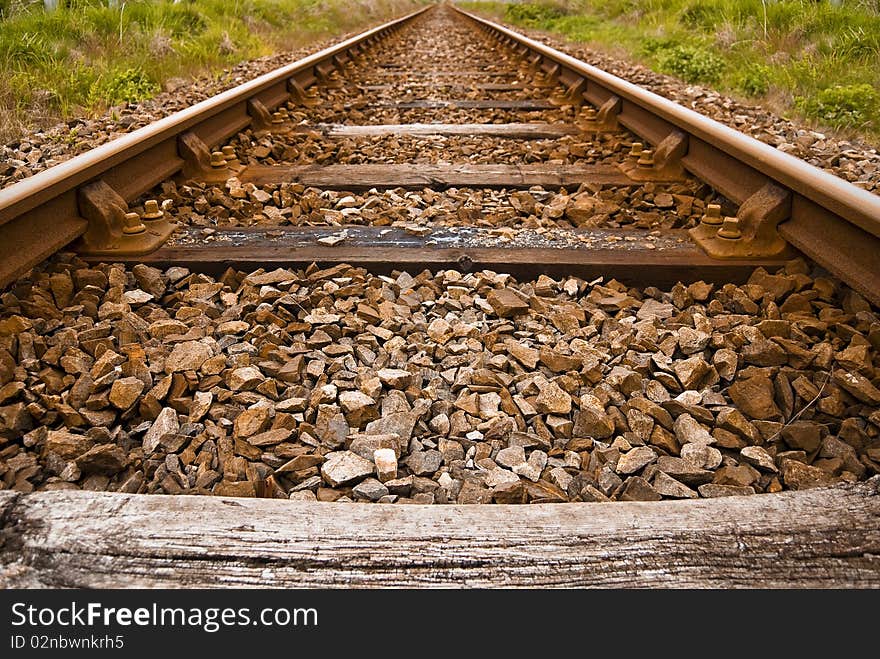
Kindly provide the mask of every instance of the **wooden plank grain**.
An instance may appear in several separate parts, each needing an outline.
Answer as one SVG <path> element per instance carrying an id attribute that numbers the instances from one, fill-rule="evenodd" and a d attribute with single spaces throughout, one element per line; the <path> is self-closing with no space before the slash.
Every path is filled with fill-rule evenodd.
<path id="1" fill-rule="evenodd" d="M 557 139 L 564 136 L 578 134 L 581 130 L 570 124 L 530 123 L 504 123 L 500 124 L 480 123 L 454 124 L 435 124 L 415 123 L 406 124 L 351 125 L 339 124 L 319 124 L 313 127 L 297 128 L 305 132 L 315 130 L 330 138 L 347 138 L 370 137 L 387 135 L 489 137 L 512 139 Z"/>
<path id="2" fill-rule="evenodd" d="M 346 109 L 386 108 L 405 109 L 444 109 L 448 108 L 471 109 L 501 109 L 527 111 L 548 110 L 558 107 L 546 99 L 415 99 L 406 101 L 373 102 L 367 103 L 359 102 L 346 105 Z"/>
<path id="3" fill-rule="evenodd" d="M 832 488 L 708 500 L 516 506 L 326 504 L 217 497 L 164 496 L 62 491 L 19 495 L 4 525 L 19 541 L 1 554 L 0 587 L 396 587 L 880 587 L 880 476 L 867 482 Z"/>
<path id="4" fill-rule="evenodd" d="M 375 188 L 392 188 L 399 187 L 411 189 L 455 187 L 512 188 L 527 188 L 538 185 L 548 188 L 575 187 L 585 183 L 601 186 L 639 186 L 643 183 L 634 181 L 613 165 L 549 165 L 544 163 L 521 165 L 457 163 L 453 164 L 362 164 L 249 166 L 239 177 L 242 182 L 260 185 L 295 183 L 327 189 L 339 189 L 359 191 Z"/>
<path id="5" fill-rule="evenodd" d="M 219 276 L 229 266 L 246 271 L 262 267 L 306 267 L 314 262 L 324 267 L 345 263 L 365 268 L 377 274 L 388 274 L 397 269 L 415 273 L 427 268 L 434 271 L 450 268 L 473 272 L 486 269 L 508 273 L 523 280 L 533 279 L 542 274 L 557 277 L 576 276 L 588 279 L 598 277 L 615 278 L 630 285 L 671 286 L 678 282 L 708 281 L 721 284 L 745 282 L 757 266 L 771 269 L 782 266 L 792 255 L 787 253 L 771 259 L 721 260 L 710 258 L 680 230 L 670 230 L 660 237 L 625 229 L 585 229 L 559 230 L 550 237 L 528 229 L 517 229 L 514 239 L 505 241 L 486 227 L 439 227 L 425 235 L 413 235 L 403 228 L 349 225 L 343 229 L 337 226 L 314 227 L 256 226 L 214 229 L 207 237 L 196 227 L 181 229 L 168 244 L 148 255 L 118 258 L 121 262 L 149 264 L 161 268 L 180 266 Z M 343 230 L 346 237 L 339 243 L 331 247 L 317 242 L 329 236 L 338 236 Z"/>

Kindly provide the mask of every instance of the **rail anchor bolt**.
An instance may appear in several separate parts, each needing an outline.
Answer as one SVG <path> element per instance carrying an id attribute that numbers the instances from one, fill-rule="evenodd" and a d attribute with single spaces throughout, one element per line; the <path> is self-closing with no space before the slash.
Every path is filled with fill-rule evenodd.
<path id="1" fill-rule="evenodd" d="M 641 157 L 644 149 L 644 144 L 640 142 L 632 142 L 629 155 L 629 159 L 638 161 Z"/>
<path id="2" fill-rule="evenodd" d="M 645 149 L 640 152 L 639 157 L 637 163 L 638 167 L 646 169 L 651 169 L 654 165 L 654 160 L 653 151 L 649 149 Z"/>
<path id="3" fill-rule="evenodd" d="M 136 213 L 132 212 L 124 214 L 123 233 L 127 235 L 139 234 L 146 231 L 146 227 L 141 221 L 140 216 Z"/>
<path id="4" fill-rule="evenodd" d="M 271 122 L 274 125 L 279 125 L 284 123 L 284 119 L 280 112 L 273 112 Z"/>
<path id="5" fill-rule="evenodd" d="M 157 200 L 153 199 L 148 199 L 144 205 L 144 212 L 142 219 L 146 221 L 153 221 L 162 219 L 164 216 L 164 212 L 160 208 Z"/>
<path id="6" fill-rule="evenodd" d="M 706 212 L 701 219 L 701 224 L 713 226 L 721 226 L 723 223 L 723 219 L 721 216 L 721 206 L 718 204 L 709 204 L 707 207 Z"/>
<path id="7" fill-rule="evenodd" d="M 221 152 L 223 156 L 227 163 L 231 161 L 236 160 L 237 158 L 234 147 L 228 145 L 223 147 Z"/>
<path id="8" fill-rule="evenodd" d="M 226 166 L 227 162 L 224 157 L 222 151 L 215 151 L 211 153 L 210 164 L 212 168 L 220 169 Z"/>
<path id="9" fill-rule="evenodd" d="M 739 220 L 735 217 L 725 217 L 722 226 L 718 230 L 716 235 L 720 238 L 731 240 L 737 240 L 741 238 L 742 234 L 739 227 Z"/>

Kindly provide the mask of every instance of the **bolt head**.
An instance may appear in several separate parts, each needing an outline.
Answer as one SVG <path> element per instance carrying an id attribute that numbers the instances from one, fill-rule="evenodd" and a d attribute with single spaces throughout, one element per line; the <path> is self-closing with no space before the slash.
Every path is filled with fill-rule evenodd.
<path id="1" fill-rule="evenodd" d="M 143 218 L 145 220 L 156 220 L 162 218 L 164 214 L 162 210 L 159 207 L 158 201 L 154 199 L 150 199 L 145 202 Z"/>
<path id="2" fill-rule="evenodd" d="M 704 215 L 701 220 L 702 224 L 717 226 L 721 225 L 723 222 L 721 215 L 721 206 L 717 204 L 709 204 Z"/>
<path id="3" fill-rule="evenodd" d="M 734 217 L 725 217 L 721 228 L 718 230 L 716 235 L 720 238 L 731 240 L 736 240 L 741 238 L 742 236 L 739 226 L 739 220 Z"/>
<path id="4" fill-rule="evenodd" d="M 130 213 L 126 213 L 124 217 L 124 221 L 122 230 L 124 234 L 129 235 L 142 233 L 146 231 L 145 225 L 141 222 L 140 217 L 137 213 L 132 212 Z"/>
<path id="5" fill-rule="evenodd" d="M 227 163 L 222 152 L 223 151 L 216 151 L 211 153 L 211 159 L 210 163 L 212 167 L 216 168 L 220 168 L 225 167 Z"/>

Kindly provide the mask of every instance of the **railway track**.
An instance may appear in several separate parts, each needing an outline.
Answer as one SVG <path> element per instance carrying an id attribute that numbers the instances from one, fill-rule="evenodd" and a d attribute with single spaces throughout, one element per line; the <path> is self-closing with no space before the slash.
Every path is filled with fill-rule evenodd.
<path id="1" fill-rule="evenodd" d="M 827 543 L 776 517 L 754 547 L 770 555 L 794 533 L 820 568 L 835 555 L 851 557 L 825 576 L 838 584 L 876 583 L 876 487 L 880 462 L 878 373 L 880 278 L 880 198 L 613 76 L 474 15 L 445 6 L 424 9 L 331 47 L 0 191 L 0 281 L 7 286 L 0 326 L 0 454 L 8 497 L 0 499 L 8 532 L 40 522 L 61 531 L 88 518 L 87 537 L 109 555 L 153 569 L 166 564 L 134 541 L 125 560 L 102 539 L 121 530 L 95 512 L 119 497 L 144 493 L 207 494 L 302 500 L 428 503 L 539 503 L 711 499 L 658 508 L 651 528 L 668 529 L 694 505 L 693 534 L 680 540 L 682 552 L 709 536 L 712 519 L 732 520 L 752 506 L 718 497 L 762 493 L 768 509 L 808 515 L 819 505 L 856 510 L 821 519 Z M 123 522 L 159 536 L 170 519 L 192 515 L 203 503 L 180 496 L 166 510 Z M 735 561 L 713 576 L 710 551 L 694 559 L 695 584 L 730 584 L 742 578 Z M 763 566 L 768 584 L 815 585 L 827 582 L 779 564 Z M 586 533 L 614 535 L 640 504 L 620 503 L 621 511 Z M 55 583 L 68 578 L 55 563 L 10 583 Z M 512 532 L 529 536 L 550 519 L 524 510 Z M 405 558 L 392 556 L 385 576 L 362 572 L 354 579 L 376 584 L 407 566 Z M 433 515 L 417 506 L 399 516 L 409 530 Z M 85 556 L 68 583 L 95 585 Z M 566 524 L 578 529 L 592 512 L 573 506 Z M 61 490 L 115 491 L 86 500 Z M 427 544 L 406 531 L 401 540 L 421 552 Z M 382 521 L 369 517 L 362 536 L 372 539 Z M 516 569 L 542 571 L 537 553 Z M 569 583 L 590 583 L 588 575 L 574 568 Z M 463 546 L 481 542 L 455 526 Z M 467 572 L 462 563 L 443 577 L 454 580 Z M 268 501 L 248 510 L 274 515 Z M 833 485 L 840 490 L 781 493 Z M 650 569 L 672 569 L 660 555 Z M 733 541 L 735 523 L 717 536 Z M 481 570 L 485 585 L 502 577 Z M 471 513 L 453 506 L 462 524 Z"/>

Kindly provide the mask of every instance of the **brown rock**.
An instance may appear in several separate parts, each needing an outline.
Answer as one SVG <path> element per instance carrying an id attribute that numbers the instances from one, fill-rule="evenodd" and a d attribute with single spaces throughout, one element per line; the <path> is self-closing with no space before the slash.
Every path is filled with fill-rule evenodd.
<path id="1" fill-rule="evenodd" d="M 135 377 L 127 377 L 116 380 L 113 384 L 110 391 L 109 396 L 110 403 L 121 410 L 125 410 L 132 406 L 139 398 L 145 387 L 143 381 Z"/>
<path id="2" fill-rule="evenodd" d="M 788 488 L 795 490 L 799 490 L 832 485 L 838 480 L 822 469 L 808 465 L 796 460 L 782 460 L 782 471 L 783 481 Z"/>
<path id="3" fill-rule="evenodd" d="M 591 404 L 585 406 L 582 402 L 582 408 L 576 413 L 572 435 L 575 437 L 591 437 L 597 439 L 603 439 L 609 437 L 613 434 L 615 428 L 613 419 L 600 408 Z"/>
<path id="4" fill-rule="evenodd" d="M 74 460 L 83 475 L 96 474 L 111 476 L 124 469 L 127 463 L 127 456 L 122 449 L 114 444 L 103 444 L 93 447 Z"/>
<path id="5" fill-rule="evenodd" d="M 260 432 L 265 429 L 269 422 L 271 415 L 271 409 L 266 405 L 259 404 L 242 411 L 235 419 L 233 427 L 233 436 L 237 438 L 247 438 Z"/>
<path id="6" fill-rule="evenodd" d="M 751 486 L 760 478 L 760 474 L 754 468 L 747 465 L 738 465 L 736 466 L 726 465 L 717 470 L 713 479 L 713 483 L 724 485 L 731 485 L 744 487 Z"/>
<path id="7" fill-rule="evenodd" d="M 583 364 L 583 358 L 575 355 L 567 355 L 552 349 L 543 346 L 539 351 L 539 359 L 546 367 L 555 372 L 563 372 L 576 370 L 580 369 Z"/>
<path id="8" fill-rule="evenodd" d="M 375 400 L 359 391 L 358 390 L 339 392 L 338 399 L 341 408 L 350 426 L 358 428 L 365 426 L 368 422 L 379 418 L 379 413 L 375 406 Z"/>
<path id="9" fill-rule="evenodd" d="M 562 389 L 553 381 L 550 381 L 540 387 L 540 391 L 535 401 L 535 406 L 538 413 L 545 414 L 568 415 L 571 410 L 572 400 L 569 394 Z"/>
<path id="10" fill-rule="evenodd" d="M 227 384 L 232 391 L 249 391 L 253 389 L 264 380 L 264 376 L 258 368 L 250 366 L 235 369 L 228 375 L 226 380 Z"/>
<path id="11" fill-rule="evenodd" d="M 624 489 L 619 498 L 622 501 L 660 501 L 662 498 L 661 494 L 643 478 L 638 476 L 634 476 L 627 479 L 624 485 Z"/>
<path id="12" fill-rule="evenodd" d="M 511 341 L 506 344 L 508 353 L 529 369 L 534 369 L 537 365 L 539 357 L 539 351 L 517 342 Z"/>
<path id="13" fill-rule="evenodd" d="M 408 467 L 413 474 L 419 476 L 433 475 L 440 467 L 442 456 L 439 451 L 432 449 L 425 451 L 414 451 L 403 460 L 404 464 Z"/>
<path id="14" fill-rule="evenodd" d="M 778 470 L 771 455 L 763 447 L 757 446 L 748 446 L 741 449 L 740 454 L 743 460 L 763 470 L 777 474 Z"/>
<path id="15" fill-rule="evenodd" d="M 471 480 L 464 482 L 457 498 L 457 503 L 462 504 L 482 504 L 492 502 L 493 492 L 479 483 Z"/>
<path id="16" fill-rule="evenodd" d="M 248 441 L 251 445 L 259 447 L 276 445 L 289 439 L 294 434 L 292 430 L 285 428 L 275 428 L 270 430 L 249 436 Z"/>
<path id="17" fill-rule="evenodd" d="M 643 446 L 631 449 L 622 455 L 618 461 L 616 468 L 617 473 L 627 475 L 635 473 L 655 461 L 658 457 L 656 452 L 649 447 Z"/>
<path id="18" fill-rule="evenodd" d="M 689 413 L 683 413 L 678 416 L 674 423 L 674 430 L 676 438 L 680 444 L 696 443 L 711 444 L 715 441 L 712 435 L 697 421 Z"/>
<path id="19" fill-rule="evenodd" d="M 817 450 L 821 444 L 822 427 L 815 423 L 807 421 L 796 421 L 784 427 L 780 433 L 788 446 L 795 450 L 802 450 L 809 454 Z"/>
<path id="20" fill-rule="evenodd" d="M 722 348 L 715 352 L 713 356 L 713 364 L 720 377 L 726 380 L 731 380 L 735 375 L 738 364 L 738 357 L 737 353 L 730 349 Z"/>
<path id="21" fill-rule="evenodd" d="M 217 496 L 240 497 L 255 497 L 256 495 L 254 483 L 249 481 L 230 481 L 224 480 L 219 482 L 213 487 L 212 494 Z"/>
<path id="22" fill-rule="evenodd" d="M 763 376 L 754 376 L 749 378 L 735 381 L 729 388 L 728 393 L 738 409 L 749 418 L 762 420 L 775 419 L 781 415 L 774 399 L 774 389 L 772 381 L 768 378 Z"/>
<path id="23" fill-rule="evenodd" d="M 165 372 L 170 373 L 182 371 L 197 371 L 213 354 L 210 347 L 198 341 L 187 341 L 175 345 L 170 355 L 166 358 L 165 367 Z"/>
<path id="24" fill-rule="evenodd" d="M 304 454 L 295 457 L 290 460 L 277 469 L 275 473 L 297 472 L 321 465 L 325 460 L 322 455 Z"/>
<path id="25" fill-rule="evenodd" d="M 487 295 L 487 300 L 498 316 L 503 318 L 512 317 L 529 311 L 529 305 L 510 289 L 494 289 Z"/>
<path id="26" fill-rule="evenodd" d="M 521 481 L 518 480 L 514 481 L 510 481 L 502 483 L 494 487 L 491 491 L 492 498 L 496 503 L 503 504 L 520 504 L 525 502 L 525 490 Z"/>
<path id="27" fill-rule="evenodd" d="M 754 488 L 745 486 L 726 485 L 713 483 L 708 483 L 700 486 L 698 489 L 700 495 L 705 498 L 714 498 L 728 496 L 742 496 L 755 494 Z"/>
<path id="28" fill-rule="evenodd" d="M 405 389 L 411 385 L 413 380 L 413 375 L 408 371 L 400 369 L 385 368 L 379 370 L 377 374 L 381 382 L 388 387 L 395 389 Z"/>
<path id="29" fill-rule="evenodd" d="M 834 372 L 833 381 L 860 401 L 869 404 L 880 405 L 880 390 L 876 387 L 865 377 L 857 373 L 839 370 Z"/>
<path id="30" fill-rule="evenodd" d="M 688 390 L 697 389 L 703 379 L 710 372 L 710 366 L 701 355 L 695 355 L 687 359 L 676 362 L 673 366 L 674 372 L 684 388 Z"/>
<path id="31" fill-rule="evenodd" d="M 47 452 L 54 453 L 67 460 L 71 460 L 76 458 L 83 454 L 93 447 L 95 441 L 90 438 L 82 435 L 73 434 L 67 431 L 57 430 L 49 430 L 44 446 Z"/>
<path id="32" fill-rule="evenodd" d="M 201 420 L 209 410 L 213 401 L 213 393 L 198 391 L 194 393 L 193 402 L 189 409 L 189 420 L 191 423 L 195 423 Z"/>

